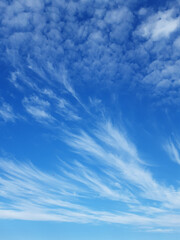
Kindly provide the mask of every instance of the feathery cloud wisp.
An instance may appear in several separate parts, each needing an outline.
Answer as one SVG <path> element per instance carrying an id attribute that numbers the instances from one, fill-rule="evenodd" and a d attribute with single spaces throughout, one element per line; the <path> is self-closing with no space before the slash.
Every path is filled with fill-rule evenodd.
<path id="1" fill-rule="evenodd" d="M 179 216 L 180 204 L 180 192 L 171 186 L 166 186 L 154 179 L 150 171 L 145 168 L 144 161 L 141 161 L 137 150 L 134 144 L 118 130 L 114 128 L 109 121 L 101 129 L 95 130 L 91 137 L 86 133 L 82 133 L 78 135 L 69 134 L 67 141 L 81 156 L 79 160 L 71 164 L 61 161 L 59 167 L 59 171 L 54 174 L 46 173 L 37 169 L 34 165 L 15 162 L 1 159 L 0 163 L 1 175 L 1 189 L 0 194 L 3 198 L 8 200 L 8 202 L 1 202 L 0 218 L 7 218 L 33 220 L 44 220 L 78 222 L 88 222 L 101 221 L 106 222 L 136 225 L 147 228 L 151 227 L 153 232 L 154 227 L 164 228 L 167 230 L 170 228 L 178 228 L 180 225 Z M 111 209 L 98 210 L 90 206 L 85 199 L 91 199 L 93 198 L 102 203 L 107 201 L 119 206 Z M 82 156 L 86 155 L 90 162 L 84 166 Z M 122 210 L 119 203 L 124 203 L 127 207 L 127 211 Z M 151 200 L 151 205 L 147 204 L 146 200 Z M 120 135 L 123 140 L 119 142 Z M 117 150 L 112 152 L 112 148 Z"/>

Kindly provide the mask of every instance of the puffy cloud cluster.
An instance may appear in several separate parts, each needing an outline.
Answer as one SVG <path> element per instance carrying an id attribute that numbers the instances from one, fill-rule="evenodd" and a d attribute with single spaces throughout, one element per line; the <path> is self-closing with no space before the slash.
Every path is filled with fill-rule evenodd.
<path id="1" fill-rule="evenodd" d="M 141 38 L 142 43 L 142 47 L 149 57 L 142 76 L 141 81 L 143 84 L 149 86 L 151 90 L 155 96 L 160 96 L 167 103 L 179 103 L 179 79 L 180 75 L 179 68 L 179 56 L 180 54 L 179 49 L 178 38 L 180 28 L 179 7 L 171 6 L 171 8 L 162 10 L 157 12 L 151 12 L 147 18 L 144 18 L 144 14 L 140 14 L 140 18 L 144 20 L 143 21 L 134 33 Z"/>
<path id="2" fill-rule="evenodd" d="M 90 79 L 98 74 L 97 78 L 100 79 L 105 76 L 111 79 L 118 71 L 118 64 L 121 60 L 120 57 L 122 49 L 122 45 L 126 42 L 132 29 L 133 15 L 131 11 L 119 1 L 118 3 L 114 2 L 109 3 L 105 1 L 102 2 L 98 1 L 51 1 L 44 2 L 40 1 L 31 2 L 17 1 L 11 1 L 10 3 L 4 2 L 1 7 L 3 13 L 1 17 L 1 28 L 3 35 L 4 44 L 9 57 L 13 66 L 17 67 L 20 62 L 26 67 L 31 66 L 32 70 L 36 71 L 35 65 L 33 69 L 33 64 L 38 65 L 38 68 L 42 68 L 47 70 L 49 61 L 56 69 L 61 64 L 65 65 L 71 75 L 75 75 L 81 71 L 83 80 Z"/>
<path id="3" fill-rule="evenodd" d="M 165 7 L 159 11 L 144 7 L 138 10 L 134 10 L 135 1 L 128 1 L 124 3 L 121 1 L 66 1 L 19 1 L 2 1 L 0 6 L 1 16 L 1 47 L 4 53 L 2 58 L 8 58 L 11 66 L 17 71 L 23 72 L 24 77 L 31 74 L 31 81 L 37 82 L 37 78 L 47 82 L 52 85 L 54 81 L 63 82 L 64 69 L 66 69 L 74 87 L 76 88 L 87 82 L 94 85 L 99 84 L 103 87 L 115 85 L 120 86 L 125 82 L 131 85 L 131 82 L 150 86 L 150 91 L 157 95 L 163 95 L 176 100 L 179 92 L 179 40 L 178 36 L 179 28 L 179 10 L 177 6 L 172 4 L 169 8 Z"/>

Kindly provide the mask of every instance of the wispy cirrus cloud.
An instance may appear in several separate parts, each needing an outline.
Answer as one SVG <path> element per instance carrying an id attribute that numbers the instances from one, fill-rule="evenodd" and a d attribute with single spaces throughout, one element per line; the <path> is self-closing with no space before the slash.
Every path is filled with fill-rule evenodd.
<path id="1" fill-rule="evenodd" d="M 48 101 L 41 99 L 40 98 L 36 96 L 33 96 L 29 98 L 24 98 L 23 103 L 26 110 L 30 115 L 38 121 L 42 122 L 44 121 L 48 121 L 52 122 L 54 120 L 52 116 L 49 111 L 50 103 Z"/>
<path id="2" fill-rule="evenodd" d="M 32 164 L 23 163 L 12 161 L 5 159 L 0 159 L 1 179 L 0 191 L 1 199 L 1 204 L 0 217 L 4 218 L 33 220 L 79 222 L 83 223 L 90 222 L 101 222 L 118 223 L 132 225 L 136 225 L 149 231 L 168 231 L 171 229 L 177 229 L 180 225 L 179 215 L 180 205 L 180 194 L 179 190 L 155 180 L 152 174 L 143 161 L 141 161 L 137 150 L 134 144 L 123 134 L 108 122 L 92 132 L 91 135 L 83 133 L 79 135 L 71 134 L 67 138 L 67 143 L 78 153 L 79 159 L 70 163 L 60 160 L 58 170 L 54 173 L 46 172 L 38 169 Z M 90 205 L 88 200 L 94 199 L 100 203 L 113 203 L 111 208 L 96 209 Z M 126 204 L 126 211 L 122 208 L 120 203 Z M 124 140 L 119 142 L 119 136 Z M 113 138 L 115 141 L 108 141 Z M 82 164 L 86 160 L 86 165 Z M 119 144 L 117 149 L 117 142 Z"/>
<path id="3" fill-rule="evenodd" d="M 77 152 L 83 154 L 87 153 L 87 155 L 95 158 L 99 163 L 103 165 L 103 169 L 105 172 L 108 168 L 108 174 L 113 178 L 121 179 L 139 189 L 139 196 L 148 199 L 159 202 L 162 206 L 174 208 L 179 208 L 179 203 L 180 192 L 173 188 L 164 185 L 155 180 L 150 171 L 148 171 L 143 160 L 141 160 L 134 145 L 126 138 L 116 129 L 109 122 L 108 125 L 104 125 L 104 126 L 101 130 L 102 136 L 99 134 L 95 134 L 93 138 L 84 133 L 76 136 L 71 136 L 71 141 L 67 143 L 74 147 Z M 106 143 L 106 147 L 103 147 L 102 143 L 98 143 L 99 140 Z M 111 147 L 118 149 L 117 151 L 112 150 Z M 108 140 L 112 140 L 113 135 L 114 142 Z M 121 135 L 121 141 L 118 139 Z M 107 127 L 109 124 L 109 130 Z"/>
<path id="4" fill-rule="evenodd" d="M 164 149 L 166 150 L 170 157 L 172 161 L 176 162 L 176 163 L 180 164 L 180 154 L 179 152 L 180 148 L 180 144 L 178 140 L 176 138 L 175 141 L 171 140 L 168 141 L 168 143 L 164 145 Z"/>
<path id="5" fill-rule="evenodd" d="M 13 122 L 18 118 L 14 112 L 11 106 L 12 105 L 7 104 L 9 103 L 3 102 L 2 103 L 0 107 L 0 115 L 1 119 L 2 119 L 6 122 L 11 121 L 9 122 Z"/>

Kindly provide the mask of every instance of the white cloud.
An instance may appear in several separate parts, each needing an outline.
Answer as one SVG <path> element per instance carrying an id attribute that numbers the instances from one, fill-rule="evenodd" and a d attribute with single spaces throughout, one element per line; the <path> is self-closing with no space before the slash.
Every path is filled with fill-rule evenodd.
<path id="1" fill-rule="evenodd" d="M 17 117 L 13 111 L 12 107 L 7 103 L 3 102 L 1 106 L 0 107 L 0 116 L 5 122 L 10 121 L 14 122 L 17 118 Z"/>
<path id="2" fill-rule="evenodd" d="M 172 55 L 171 43 L 162 44 L 161 40 L 171 40 L 170 35 L 178 30 L 179 22 L 178 12 L 174 8 L 163 11 L 154 12 L 150 9 L 141 8 L 138 12 L 138 16 L 128 7 L 129 1 L 122 3 L 118 2 L 118 8 L 115 1 L 101 1 L 101 5 L 98 1 L 84 1 L 80 3 L 72 1 L 68 2 L 64 1 L 59 2 L 50 0 L 49 3 L 42 1 L 23 1 L 17 0 L 8 4 L 2 3 L 2 25 L 1 29 L 3 38 L 2 39 L 3 46 L 7 49 L 4 55 L 16 72 L 21 72 L 21 76 L 13 82 L 16 87 L 30 87 L 37 90 L 39 84 L 41 86 L 49 85 L 49 88 L 56 88 L 58 84 L 64 90 L 60 92 L 67 92 L 74 97 L 81 107 L 88 113 L 89 111 L 78 93 L 80 85 L 86 89 L 86 85 L 91 85 L 92 78 L 99 88 L 101 83 L 106 86 L 111 85 L 115 79 L 119 79 L 117 82 L 117 87 L 130 79 L 134 79 L 133 84 L 140 80 L 143 85 L 154 82 L 154 86 L 150 85 L 150 90 L 156 91 L 157 86 L 157 95 L 161 92 L 167 92 L 171 87 L 175 87 L 171 81 L 176 73 L 175 81 L 179 78 L 178 63 L 174 56 L 177 55 L 178 40 L 174 42 L 174 51 Z M 176 66 L 169 82 L 166 74 L 156 67 L 152 72 L 148 67 L 151 63 L 152 55 L 156 59 L 161 61 L 165 69 L 169 66 Z M 136 18 L 140 15 L 140 20 L 145 19 L 135 32 L 149 40 L 144 44 L 138 42 L 133 33 L 133 28 L 136 23 Z M 164 55 L 166 60 L 170 57 L 168 65 L 163 59 Z M 31 79 L 28 78 L 28 73 L 32 75 Z M 128 43 L 131 38 L 131 44 Z M 74 116 L 80 116 L 74 113 Z"/>
<path id="3" fill-rule="evenodd" d="M 3 42 L 7 49 L 7 58 L 16 70 L 20 65 L 24 70 L 29 66 L 34 73 L 38 74 L 39 81 L 43 79 L 52 85 L 62 83 L 64 87 L 80 104 L 86 111 L 88 111 L 81 101 L 74 88 L 76 80 L 69 77 L 74 70 L 77 75 L 82 72 L 81 78 L 86 78 L 90 80 L 96 78 L 100 75 L 112 76 L 112 62 L 115 63 L 115 59 L 119 57 L 119 53 L 109 47 L 112 43 L 116 44 L 124 42 L 132 26 L 133 17 L 131 12 L 127 7 L 119 5 L 118 10 L 115 3 L 103 2 L 99 5 L 97 1 L 93 2 L 89 1 L 79 3 L 77 2 L 68 2 L 49 1 L 52 3 L 47 5 L 42 1 L 28 1 L 24 2 L 19 0 L 13 1 L 5 7 L 2 19 L 3 26 L 2 30 L 6 35 Z M 66 69 L 66 64 L 70 64 L 71 68 L 68 67 L 68 75 L 63 68 L 58 67 L 65 65 L 64 69 Z M 80 59 L 79 52 L 82 52 L 83 59 Z M 88 16 L 85 21 L 82 21 L 84 15 Z M 109 34 L 109 24 L 113 25 Z M 67 12 L 66 17 L 63 18 L 65 10 Z M 35 82 L 35 79 L 31 79 L 30 82 Z M 114 65 L 116 71 L 119 67 Z M 99 66 L 105 66 L 99 70 Z M 23 48 L 23 56 L 20 54 L 22 51 Z M 109 38 L 110 44 L 108 42 Z"/>
<path id="4" fill-rule="evenodd" d="M 33 116 L 36 120 L 42 122 L 46 121 L 50 121 L 50 122 L 54 120 L 54 119 L 49 112 L 50 103 L 48 101 L 41 99 L 40 98 L 36 96 L 33 96 L 29 98 L 24 98 L 23 103 L 24 106 L 27 112 Z"/>
<path id="5" fill-rule="evenodd" d="M 165 149 L 168 153 L 172 161 L 176 162 L 176 163 L 180 164 L 180 151 L 179 153 L 180 147 L 180 143 L 176 140 L 174 143 L 171 139 L 164 147 Z"/>
<path id="6" fill-rule="evenodd" d="M 74 109 L 72 105 L 66 100 L 62 98 L 60 99 L 58 99 L 57 102 L 57 113 L 69 120 L 81 120 L 81 118 L 78 114 L 76 110 L 77 109 Z"/>
<path id="7" fill-rule="evenodd" d="M 169 10 L 162 12 L 160 11 L 149 17 L 146 22 L 142 23 L 138 30 L 138 34 L 139 34 L 144 37 L 147 38 L 151 39 L 153 41 L 157 41 L 163 38 L 167 38 L 174 32 L 178 29 L 180 21 L 180 18 L 178 17 L 173 17 L 173 10 Z"/>
<path id="8" fill-rule="evenodd" d="M 150 232 L 154 232 L 163 233 L 168 233 L 173 232 L 173 229 L 169 228 L 171 229 L 161 228 L 151 228 L 146 231 Z"/>
<path id="9" fill-rule="evenodd" d="M 71 135 L 71 141 L 67 141 L 68 144 L 75 148 L 76 151 L 81 154 L 87 153 L 87 155 L 93 158 L 95 162 L 97 161 L 103 168 L 105 174 L 107 169 L 107 173 L 109 177 L 114 178 L 120 179 L 130 185 L 138 189 L 138 194 L 140 198 L 149 199 L 155 201 L 157 201 L 164 206 L 168 208 L 180 208 L 179 200 L 180 202 L 180 192 L 172 187 L 160 183 L 154 178 L 152 174 L 145 166 L 144 161 L 139 158 L 135 146 L 116 129 L 111 126 L 108 130 L 106 123 L 103 128 L 99 129 L 98 133 L 93 137 L 91 137 L 85 133 L 78 135 Z M 108 146 L 103 147 L 102 143 L 98 140 L 105 142 Z M 113 146 L 113 150 L 111 149 Z"/>
<path id="10" fill-rule="evenodd" d="M 64 172 L 66 176 L 75 181 L 79 182 L 83 184 L 91 190 L 89 191 L 96 193 L 95 197 L 100 197 L 109 199 L 114 200 L 119 200 L 125 202 L 133 202 L 133 198 L 134 196 L 130 192 L 126 191 L 126 193 L 123 193 L 121 185 L 117 181 L 115 185 L 114 186 L 114 181 L 110 181 L 110 180 L 106 175 L 102 174 L 98 174 L 94 172 L 93 171 L 93 170 L 84 166 L 78 162 L 73 166 L 67 168 L 69 170 Z M 134 197 L 134 202 L 136 202 L 135 199 Z M 71 173 L 74 172 L 76 173 Z"/>
<path id="11" fill-rule="evenodd" d="M 118 150 L 122 149 L 123 151 L 128 152 L 128 154 L 132 156 L 133 159 L 138 160 L 139 160 L 139 158 L 137 154 L 137 151 L 135 147 L 128 139 L 125 135 L 125 133 L 118 131 L 112 126 L 111 122 L 107 122 L 103 127 L 102 125 L 102 129 L 99 133 L 97 130 L 96 136 L 108 145 L 109 145 Z"/>
<path id="12" fill-rule="evenodd" d="M 50 115 L 51 114 L 49 114 L 43 110 L 38 108 L 39 107 L 31 106 L 27 106 L 26 108 L 27 112 L 31 114 L 31 115 L 37 119 L 52 119 Z"/>
<path id="13" fill-rule="evenodd" d="M 0 218 L 13 219 L 40 220 L 56 221 L 77 222 L 83 223 L 96 221 L 123 224 L 137 225 L 141 228 L 154 231 L 162 229 L 167 232 L 170 228 L 174 230 L 180 227 L 180 219 L 179 215 L 180 207 L 180 194 L 179 190 L 171 186 L 166 186 L 159 181 L 155 180 L 151 173 L 139 158 L 137 150 L 135 146 L 126 136 L 116 129 L 109 122 L 97 130 L 91 132 L 91 137 L 85 132 L 79 135 L 69 134 L 67 141 L 76 151 L 79 155 L 79 160 L 69 164 L 65 161 L 60 161 L 58 170 L 54 173 L 43 172 L 31 164 L 14 162 L 4 159 L 0 159 L 0 180 L 1 184 L 0 195 L 4 199 L 8 199 L 5 205 L 2 199 L 1 201 Z M 99 202 L 109 201 L 111 208 L 96 209 L 89 205 L 87 199 L 91 200 L 95 199 Z M 126 211 L 123 211 L 124 207 L 121 207 L 121 203 L 126 204 Z M 81 158 L 86 158 L 86 167 L 82 162 L 85 160 Z"/>

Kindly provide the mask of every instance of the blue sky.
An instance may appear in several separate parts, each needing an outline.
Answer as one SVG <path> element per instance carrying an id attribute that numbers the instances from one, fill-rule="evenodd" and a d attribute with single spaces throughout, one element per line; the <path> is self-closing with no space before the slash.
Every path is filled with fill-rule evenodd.
<path id="1" fill-rule="evenodd" d="M 3 240 L 18 239 L 47 240 L 51 239 L 76 240 L 108 239 L 119 240 L 177 240 L 180 235 L 180 131 L 179 127 L 180 115 L 179 109 L 180 103 L 180 1 L 92 0 L 25 0 L 1 0 L 0 5 L 0 134 L 0 234 Z"/>

